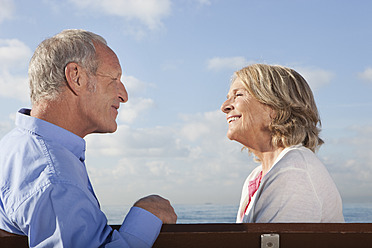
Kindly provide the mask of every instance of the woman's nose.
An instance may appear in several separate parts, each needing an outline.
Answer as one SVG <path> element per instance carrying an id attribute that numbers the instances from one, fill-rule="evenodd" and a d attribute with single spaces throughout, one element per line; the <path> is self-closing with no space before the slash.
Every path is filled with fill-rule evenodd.
<path id="1" fill-rule="evenodd" d="M 229 99 L 228 99 L 222 104 L 221 109 L 221 111 L 225 113 L 226 114 L 230 112 L 233 108 Z"/>

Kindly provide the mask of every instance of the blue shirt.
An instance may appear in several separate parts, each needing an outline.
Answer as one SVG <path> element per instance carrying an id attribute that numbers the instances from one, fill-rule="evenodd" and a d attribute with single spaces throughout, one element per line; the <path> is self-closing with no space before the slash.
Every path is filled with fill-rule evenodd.
<path id="1" fill-rule="evenodd" d="M 88 176 L 84 162 L 85 158 L 85 141 L 80 137 L 60 127 L 39 119 L 30 116 L 30 109 L 22 109 L 17 113 L 16 122 L 17 127 L 0 140 L 0 185 L 1 189 L 0 202 L 0 229 L 13 233 L 28 236 L 30 247 L 151 247 L 159 234 L 162 224 L 161 220 L 149 212 L 140 208 L 132 207 L 119 230 L 113 230 L 107 223 L 107 218 L 101 210 Z"/>

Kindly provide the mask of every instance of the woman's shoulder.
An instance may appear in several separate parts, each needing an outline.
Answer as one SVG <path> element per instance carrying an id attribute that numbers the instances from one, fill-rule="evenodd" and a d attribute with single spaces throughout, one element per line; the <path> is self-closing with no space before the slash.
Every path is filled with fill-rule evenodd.
<path id="1" fill-rule="evenodd" d="M 319 167 L 319 166 L 323 167 L 323 163 L 319 160 L 315 153 L 309 149 L 303 146 L 292 146 L 294 147 L 287 148 L 285 153 L 282 157 L 277 163 L 273 169 L 277 170 L 275 171 L 282 170 L 308 170 L 309 168 L 310 163 L 312 167 Z"/>
<path id="2" fill-rule="evenodd" d="M 280 178 L 285 181 L 294 179 L 299 177 L 304 179 L 318 182 L 320 180 L 329 181 L 330 179 L 329 173 L 326 168 L 322 161 L 316 156 L 316 154 L 309 149 L 305 147 L 296 147 L 298 148 L 291 149 L 281 158 L 268 174 L 270 173 L 270 180 L 276 180 Z"/>

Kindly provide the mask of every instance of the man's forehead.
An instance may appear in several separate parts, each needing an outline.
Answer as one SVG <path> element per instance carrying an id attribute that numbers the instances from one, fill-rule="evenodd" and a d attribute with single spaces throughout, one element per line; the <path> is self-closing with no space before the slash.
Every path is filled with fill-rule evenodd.
<path id="1" fill-rule="evenodd" d="M 113 59 L 118 60 L 116 53 L 108 46 L 102 43 L 95 43 L 94 42 L 95 46 L 97 57 L 102 58 L 102 59 L 109 58 Z"/>
<path id="2" fill-rule="evenodd" d="M 96 49 L 97 56 L 99 63 L 99 67 L 104 67 L 104 69 L 109 69 L 117 71 L 118 74 L 121 74 L 122 72 L 121 66 L 118 58 L 114 51 L 109 48 L 109 47 L 102 44 L 102 45 L 97 46 Z"/>

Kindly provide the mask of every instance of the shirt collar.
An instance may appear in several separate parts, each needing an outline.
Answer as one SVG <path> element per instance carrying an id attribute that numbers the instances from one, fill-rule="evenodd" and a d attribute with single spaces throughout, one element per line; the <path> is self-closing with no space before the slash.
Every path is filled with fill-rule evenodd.
<path id="1" fill-rule="evenodd" d="M 69 131 L 58 126 L 43 120 L 30 116 L 31 109 L 22 108 L 24 109 L 19 110 L 16 116 L 16 125 L 21 128 L 25 129 L 37 135 L 42 137 L 47 140 L 51 140 L 52 141 L 60 144 L 66 148 L 70 151 L 83 162 L 85 160 L 85 156 L 86 144 L 84 139 L 76 135 Z"/>

